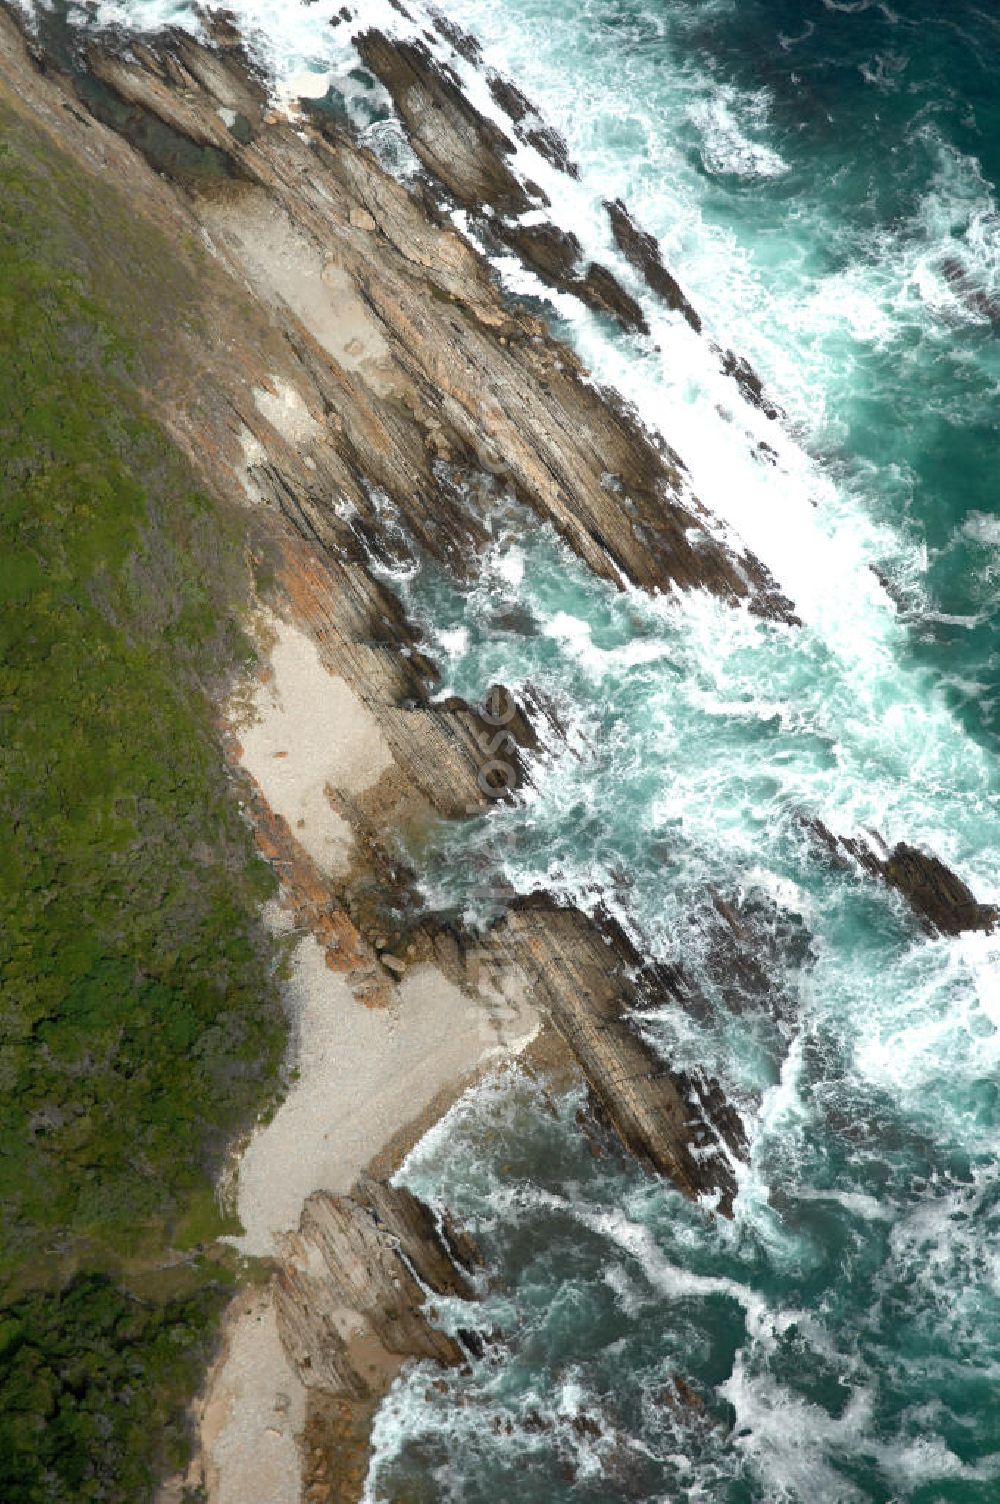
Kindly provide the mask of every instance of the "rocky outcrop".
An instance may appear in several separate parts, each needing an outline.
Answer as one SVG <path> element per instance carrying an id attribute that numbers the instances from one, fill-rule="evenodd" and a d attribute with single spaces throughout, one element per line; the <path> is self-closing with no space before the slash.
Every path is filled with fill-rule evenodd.
<path id="1" fill-rule="evenodd" d="M 715 1197 L 720 1213 L 731 1217 L 737 1188 L 737 1163 L 748 1159 L 747 1137 L 738 1113 L 727 1103 L 718 1082 L 699 1073 L 673 1072 L 639 1030 L 639 1009 L 676 1004 L 686 985 L 680 973 L 669 967 L 645 964 L 619 927 L 609 920 L 597 921 L 542 896 L 516 902 L 503 924 L 524 967 L 533 978 L 535 994 L 578 1061 L 597 1104 L 628 1150 L 657 1172 L 664 1174 L 689 1198 Z"/>
<path id="2" fill-rule="evenodd" d="M 956 935 L 966 931 L 994 932 L 1000 922 L 1000 907 L 980 903 L 967 885 L 937 857 L 904 842 L 890 848 L 876 832 L 860 837 L 838 837 L 819 820 L 811 820 L 809 827 L 835 862 L 844 867 L 854 866 L 880 879 L 904 897 L 930 933 Z"/>
<path id="3" fill-rule="evenodd" d="M 665 266 L 655 237 L 642 230 L 635 224 L 622 200 L 618 199 L 605 203 L 615 240 L 623 254 L 643 277 L 647 284 L 672 310 L 680 312 L 695 332 L 700 334 L 702 327 L 701 318 L 683 292 L 679 284 Z"/>
<path id="4" fill-rule="evenodd" d="M 579 169 L 570 157 L 565 140 L 555 129 L 544 122 L 528 99 L 512 82 L 490 69 L 487 73 L 487 82 L 493 97 L 513 123 L 515 134 L 526 144 L 532 146 L 552 165 L 573 178 L 579 177 Z"/>
<path id="5" fill-rule="evenodd" d="M 574 293 L 594 311 L 613 316 L 627 333 L 649 333 L 647 321 L 638 302 L 624 290 L 610 272 L 599 264 L 591 263 L 581 273 L 582 248 L 576 236 L 548 222 L 524 224 L 516 222 L 510 225 L 492 226 L 488 232 L 518 253 L 545 282 L 560 290 Z"/>
<path id="6" fill-rule="evenodd" d="M 784 416 L 783 410 L 768 397 L 761 380 L 747 359 L 731 350 L 720 351 L 722 368 L 726 375 L 732 377 L 745 399 L 763 413 L 766 418 L 775 420 Z"/>
<path id="7" fill-rule="evenodd" d="M 349 1197 L 317 1192 L 306 1204 L 297 1233 L 290 1235 L 274 1279 L 275 1308 L 282 1345 L 308 1393 L 309 1464 L 320 1482 L 306 1482 L 321 1497 L 339 1500 L 356 1497 L 367 1467 L 367 1432 L 375 1409 L 406 1362 L 425 1360 L 449 1369 L 467 1362 L 468 1350 L 429 1319 L 428 1296 L 475 1298 L 471 1277 L 476 1252 L 469 1238 L 436 1221 L 429 1208 L 406 1190 L 364 1177 Z M 478 1347 L 477 1334 L 469 1333 L 470 1346 Z"/>
<path id="8" fill-rule="evenodd" d="M 583 266 L 582 247 L 573 233 L 547 222 L 536 223 L 534 211 L 549 201 L 537 186 L 519 179 L 510 162 L 516 147 L 510 136 L 473 106 L 463 93 L 457 76 L 420 41 L 402 41 L 372 28 L 354 39 L 365 62 L 389 91 L 418 158 L 448 194 L 472 215 L 482 235 L 511 247 L 548 284 L 576 296 L 595 312 L 612 315 L 627 333 L 649 333 L 649 327 L 640 305 L 609 270 L 595 261 Z M 621 199 L 605 202 L 616 244 L 650 289 L 700 333 L 702 320 L 664 263 L 656 239 L 636 225 Z M 564 171 L 574 172 L 561 138 L 537 122 L 526 132 L 520 123 L 534 115 L 529 103 L 514 85 L 491 73 L 488 78 L 491 93 L 523 140 Z M 732 350 L 716 348 L 724 373 L 733 378 L 745 399 L 773 420 L 783 416 L 782 410 L 766 394 L 762 382 L 747 359 Z M 449 32 L 449 39 L 467 61 L 477 65 L 479 52 L 459 47 Z M 482 216 L 486 205 L 498 212 L 487 220 Z M 531 224 L 518 222 L 530 214 Z"/>
<path id="9" fill-rule="evenodd" d="M 414 192 L 391 178 L 345 130 L 270 116 L 264 93 L 232 35 L 213 49 L 180 34 L 76 46 L 71 35 L 34 44 L 34 62 L 12 22 L 0 12 L 0 84 L 18 109 L 32 110 L 95 183 L 113 176 L 177 250 L 162 308 L 141 310 L 158 327 L 157 366 L 143 374 L 150 404 L 214 492 L 250 509 L 258 567 L 286 610 L 310 635 L 327 670 L 349 683 L 376 719 L 394 765 L 370 803 L 345 810 L 355 837 L 355 869 L 333 884 L 302 860 L 293 828 L 272 818 L 265 848 L 294 897 L 294 916 L 319 935 L 331 967 L 372 969 L 381 1001 L 410 953 L 433 955 L 447 975 L 471 986 L 472 954 L 523 972 L 577 1059 L 602 1114 L 629 1150 L 691 1197 L 708 1196 L 729 1216 L 747 1138 L 714 1080 L 670 1070 L 643 1033 L 642 1010 L 690 1002 L 689 982 L 670 966 L 647 966 L 619 928 L 544 900 L 517 905 L 482 947 L 442 919 L 411 921 L 412 880 L 391 844 L 406 818 L 464 817 L 516 792 L 530 772 L 542 702 L 520 706 L 499 686 L 481 707 L 437 696 L 439 680 L 392 588 L 393 576 L 429 560 L 455 576 L 474 576 L 502 499 L 507 516 L 511 496 L 560 535 L 594 573 L 620 587 L 704 589 L 765 615 L 792 622 L 795 613 L 756 560 L 729 542 L 684 489 L 681 462 L 620 400 L 595 388 L 574 355 L 528 313 L 506 305 L 479 255 Z M 351 1197 L 314 1196 L 282 1262 L 277 1299 L 286 1348 L 313 1397 L 314 1435 L 359 1439 L 385 1386 L 408 1358 L 463 1362 L 462 1344 L 436 1327 L 424 1291 L 467 1296 L 470 1251 L 406 1195 L 366 1181 Z M 473 183 L 492 182 L 515 203 L 529 191 L 499 169 L 509 157 L 504 132 L 483 131 L 445 82 L 433 85 L 465 155 L 429 143 Z M 578 274 L 601 306 L 636 321 L 621 289 L 593 270 Z M 515 127 L 537 129 L 526 109 Z"/>
<path id="10" fill-rule="evenodd" d="M 458 1266 L 459 1252 L 437 1226 L 429 1209 L 406 1190 L 364 1178 L 349 1197 L 317 1193 L 306 1204 L 298 1232 L 289 1236 L 276 1281 L 276 1305 L 283 1344 L 306 1386 L 362 1399 L 376 1389 L 408 1359 L 431 1359 L 451 1367 L 466 1361 L 461 1345 L 429 1322 L 426 1310 L 427 1293 L 471 1299 L 474 1293 L 467 1271 Z M 462 1245 L 461 1260 L 468 1259 L 468 1244 Z"/>
<path id="11" fill-rule="evenodd" d="M 212 365 L 216 398 L 202 399 L 196 416 L 179 404 L 171 415 L 196 463 L 217 475 L 221 458 L 257 502 L 281 511 L 301 534 L 341 558 L 398 567 L 420 556 L 437 558 L 455 572 L 474 570 L 499 492 L 509 490 L 558 531 L 591 569 L 606 579 L 647 589 L 704 588 L 768 616 L 794 621 L 793 610 L 754 557 L 729 546 L 697 503 L 684 501 L 680 462 L 618 399 L 591 386 L 575 357 L 529 315 L 505 307 L 482 259 L 448 226 L 435 222 L 422 197 L 393 180 L 343 131 L 264 119 L 238 58 L 169 34 L 128 50 L 103 43 L 100 88 L 122 106 L 103 117 L 185 190 L 175 209 L 270 313 L 276 357 L 263 398 L 246 384 L 245 371 L 260 362 L 260 346 L 240 349 L 240 327 L 208 329 L 208 348 L 191 358 Z M 494 180 L 502 196 L 516 190 L 487 160 L 479 128 L 464 124 L 464 146 L 441 147 L 451 177 L 461 172 L 468 194 L 483 195 Z M 226 170 L 193 177 L 159 149 L 163 131 L 182 134 L 194 150 L 226 151 Z M 58 88 L 90 110 L 94 46 Z M 242 103 L 247 130 L 223 127 L 219 113 L 233 98 Z M 369 32 L 369 62 L 385 66 L 400 53 Z M 611 283 L 595 272 L 590 285 L 606 306 L 618 298 Z M 446 79 L 441 100 L 460 111 L 461 93 Z M 487 131 L 494 165 L 505 157 L 496 138 Z"/>
<path id="12" fill-rule="evenodd" d="M 479 219 L 488 206 L 502 217 L 490 220 L 486 232 L 512 247 L 549 285 L 573 293 L 596 312 L 613 316 L 627 332 L 649 332 L 640 306 L 607 268 L 593 262 L 582 267 L 582 248 L 575 236 L 550 224 L 523 226 L 516 220 L 548 201 L 542 191 L 522 183 L 508 163 L 516 147 L 510 137 L 472 105 L 447 67 L 436 60 L 422 43 L 399 41 L 373 29 L 357 37 L 357 45 L 366 64 L 387 88 L 408 130 L 412 146 L 425 167 L 459 204 Z M 537 122 L 521 136 L 563 170 L 570 170 L 565 146 L 555 134 Z M 489 79 L 492 95 L 515 121 L 523 122 L 531 107 L 520 92 L 494 74 Z"/>
<path id="13" fill-rule="evenodd" d="M 355 41 L 362 60 L 388 90 L 406 126 L 413 148 L 428 171 L 461 203 L 479 212 L 487 204 L 503 215 L 520 215 L 537 206 L 508 163 L 516 149 L 513 141 L 466 98 L 455 75 L 437 62 L 423 42 L 394 39 L 374 28 L 359 35 Z"/>
<path id="14" fill-rule="evenodd" d="M 490 68 L 485 75 L 492 96 L 510 120 L 519 139 L 532 146 L 555 167 L 573 177 L 578 176 L 578 167 L 570 160 L 565 142 L 558 132 L 543 122 L 531 102 L 513 82 Z M 482 63 L 482 50 L 477 39 L 433 8 L 431 12 L 434 28 L 459 57 L 477 67 Z"/>
<path id="15" fill-rule="evenodd" d="M 813 962 L 812 939 L 800 915 L 786 910 L 764 894 L 750 893 L 728 901 L 719 893 L 711 893 L 704 912 L 690 915 L 703 937 L 701 976 L 711 983 L 728 1010 L 735 1014 L 767 1014 L 778 1023 L 793 1024 L 796 1016 L 795 1002 L 781 978 L 799 975 Z"/>
<path id="16" fill-rule="evenodd" d="M 345 562 L 283 533 L 272 539 L 283 596 L 308 627 L 330 672 L 347 680 L 376 717 L 411 791 L 419 794 L 429 809 L 448 820 L 479 813 L 498 799 L 510 799 L 528 777 L 526 755 L 538 748 L 535 733 L 523 710 L 503 686 L 494 686 L 476 707 L 456 697 L 434 699 L 439 673 L 425 656 L 395 595 L 359 563 Z"/>

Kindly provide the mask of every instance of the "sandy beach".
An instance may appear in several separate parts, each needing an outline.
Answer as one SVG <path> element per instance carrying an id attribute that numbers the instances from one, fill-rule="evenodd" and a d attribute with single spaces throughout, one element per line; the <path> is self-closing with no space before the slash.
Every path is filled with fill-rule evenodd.
<path id="1" fill-rule="evenodd" d="M 317 1190 L 346 1194 L 369 1166 L 384 1175 L 482 1072 L 518 1054 L 537 1036 L 538 1020 L 518 977 L 508 978 L 500 989 L 484 981 L 476 994 L 459 987 L 430 962 L 409 967 L 394 987 L 387 1006 L 369 1007 L 354 994 L 361 973 L 334 969 L 317 938 L 306 932 L 295 937 L 284 994 L 291 1025 L 288 1092 L 274 1115 L 249 1138 L 236 1171 L 236 1207 L 244 1233 L 231 1241 L 243 1254 L 280 1260 L 288 1236 L 297 1230 L 305 1200 Z M 231 706 L 243 767 L 253 778 L 273 815 L 281 818 L 320 873 L 333 880 L 351 861 L 351 826 L 333 806 L 338 797 L 368 794 L 395 771 L 392 755 L 375 718 L 344 679 L 328 672 L 314 642 L 303 629 L 263 612 L 257 623 L 263 668 L 250 684 L 241 686 Z M 209 1504 L 291 1504 L 302 1496 L 300 1444 L 307 1393 L 282 1349 L 270 1288 L 242 1292 L 229 1312 L 221 1356 L 212 1370 L 200 1413 L 203 1476 Z M 288 934 L 293 920 L 280 903 L 272 903 L 266 915 L 274 930 Z"/>

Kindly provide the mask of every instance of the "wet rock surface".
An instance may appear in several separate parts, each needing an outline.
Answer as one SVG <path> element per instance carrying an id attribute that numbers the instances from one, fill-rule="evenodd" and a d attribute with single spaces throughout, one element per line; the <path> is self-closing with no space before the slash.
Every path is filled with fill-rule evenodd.
<path id="1" fill-rule="evenodd" d="M 458 201 L 476 206 L 492 205 L 499 213 L 519 215 L 533 207 L 528 194 L 508 162 L 515 152 L 515 144 L 494 122 L 483 115 L 465 97 L 455 75 L 438 63 L 423 43 L 393 39 L 374 29 L 361 33 L 355 42 L 363 62 L 389 91 L 405 125 L 414 149 L 426 168 L 445 185 Z"/>
<path id="2" fill-rule="evenodd" d="M 511 494 L 557 532 L 594 573 L 620 587 L 702 589 L 775 620 L 795 622 L 794 610 L 759 563 L 721 533 L 684 488 L 681 461 L 615 396 L 595 390 L 575 356 L 534 317 L 503 302 L 484 261 L 436 212 L 426 192 L 397 183 L 343 128 L 275 118 L 234 34 L 218 21 L 214 48 L 177 33 L 68 48 L 40 37 L 30 53 L 13 22 L 0 12 L 0 83 L 93 174 L 113 173 L 177 246 L 181 264 L 196 244 L 211 247 L 203 302 L 163 318 L 163 366 L 150 381 L 150 404 L 215 492 L 249 508 L 282 605 L 309 632 L 327 669 L 355 688 L 383 731 L 395 768 L 366 805 L 346 806 L 359 855 L 340 884 L 325 883 L 296 850 L 295 832 L 274 821 L 268 836 L 276 868 L 296 893 L 297 914 L 326 944 L 328 963 L 370 966 L 380 1004 L 415 958 L 431 957 L 457 985 L 473 987 L 473 952 L 522 972 L 586 1076 L 599 1124 L 690 1198 L 709 1197 L 730 1216 L 748 1140 L 739 1115 L 712 1078 L 672 1070 L 647 1040 L 642 1017 L 664 1006 L 697 1007 L 697 990 L 677 967 L 649 964 L 619 927 L 543 897 L 517 902 L 480 947 L 456 920 L 412 915 L 414 879 L 385 835 L 408 822 L 475 815 L 524 786 L 544 718 L 553 737 L 559 721 L 542 699 L 494 687 L 483 706 L 438 697 L 439 677 L 391 587 L 392 573 L 430 558 L 457 578 L 475 578 L 501 500 Z M 364 1180 L 351 1197 L 313 1196 L 278 1274 L 282 1338 L 311 1395 L 309 1435 L 324 1456 L 327 1497 L 358 1497 L 370 1414 L 402 1361 L 466 1362 L 467 1350 L 436 1327 L 425 1291 L 468 1298 L 475 1254 L 469 1240 L 398 1189 Z M 368 34 L 366 62 L 391 86 L 418 155 L 456 200 L 517 217 L 537 202 L 511 168 L 515 139 L 527 139 L 566 172 L 573 169 L 521 94 L 492 78 L 493 94 L 511 119 L 511 135 L 480 116 L 424 48 Z M 886 850 L 823 833 L 829 851 L 893 885 L 939 933 L 993 928 L 999 917 L 938 860 L 906 845 Z M 638 331 L 644 327 L 640 305 L 600 268 L 581 269 L 578 244 L 553 225 L 505 229 L 526 261 Z M 781 1011 L 753 923 L 718 905 L 717 979 L 740 1005 Z M 697 329 L 700 322 L 648 237 L 618 201 L 608 209 L 617 244 L 651 289 Z M 777 415 L 748 365 L 729 354 L 733 379 L 770 416 Z"/>
<path id="3" fill-rule="evenodd" d="M 488 231 L 515 250 L 551 286 L 576 294 L 591 310 L 614 317 L 627 332 L 649 333 L 641 307 L 607 268 L 592 262 L 581 269 L 582 250 L 576 236 L 551 224 L 523 225 L 516 221 L 546 199 L 539 189 L 531 194 L 508 164 L 515 149 L 514 141 L 466 99 L 453 75 L 422 44 L 399 41 L 373 29 L 356 38 L 364 62 L 388 89 L 409 132 L 411 144 L 423 164 L 458 203 L 478 217 L 488 205 L 504 217 L 489 222 Z M 571 171 L 565 145 L 555 133 L 537 121 L 525 128 L 533 113 L 527 100 L 515 86 L 493 73 L 488 80 L 492 95 L 510 117 L 518 134 L 561 170 Z"/>
<path id="4" fill-rule="evenodd" d="M 716 1197 L 719 1212 L 731 1217 L 737 1185 L 735 1164 L 748 1158 L 747 1136 L 737 1111 L 727 1103 L 718 1082 L 699 1073 L 673 1072 L 638 1030 L 637 1008 L 675 1004 L 683 981 L 672 968 L 654 965 L 636 971 L 637 952 L 612 922 L 599 923 L 576 909 L 563 907 L 543 894 L 515 902 L 502 926 L 534 981 L 537 996 L 576 1057 L 602 1113 L 630 1152 L 656 1171 L 665 1175 L 689 1198 Z"/>
<path id="5" fill-rule="evenodd" d="M 775 420 L 784 416 L 782 409 L 772 402 L 766 393 L 761 380 L 747 359 L 728 348 L 720 353 L 723 372 L 728 376 L 732 377 L 745 399 L 760 410 L 769 420 Z"/>
<path id="6" fill-rule="evenodd" d="M 832 859 L 845 868 L 853 865 L 881 880 L 904 897 L 929 932 L 954 936 L 966 931 L 994 932 L 1000 924 L 1000 908 L 979 902 L 969 887 L 936 856 L 902 841 L 891 849 L 877 833 L 858 837 L 840 837 L 831 832 L 820 820 L 809 821 L 809 827 Z"/>
<path id="7" fill-rule="evenodd" d="M 284 340 L 282 402 L 294 403 L 297 430 L 292 439 L 254 410 L 235 360 L 228 405 L 218 410 L 219 437 L 245 487 L 263 504 L 281 511 L 301 534 L 339 556 L 398 565 L 420 554 L 437 558 L 457 573 L 474 570 L 499 490 L 507 489 L 554 526 L 590 568 L 607 580 L 655 590 L 702 588 L 788 622 L 795 613 L 756 559 L 727 545 L 697 503 L 683 500 L 682 468 L 667 446 L 644 430 L 621 400 L 593 388 L 572 352 L 552 340 L 538 320 L 504 306 L 484 262 L 453 230 L 429 216 L 423 199 L 387 176 L 370 155 L 334 125 L 302 130 L 272 119 L 244 145 L 224 129 L 217 111 L 251 91 L 237 60 L 186 39 L 179 61 L 170 34 L 129 52 L 103 44 L 100 85 L 128 111 L 127 137 L 140 151 L 155 129 L 181 133 L 200 151 L 226 148 L 226 172 L 196 181 L 178 168 L 184 210 L 237 277 L 250 283 Z M 504 164 L 506 148 L 494 131 L 469 123 L 458 86 L 432 68 L 443 94 L 439 116 L 458 111 L 466 147 L 442 146 L 441 169 L 481 203 L 493 188 L 523 206 L 523 193 Z M 637 304 L 599 267 L 580 274 L 596 303 L 630 323 L 642 317 Z M 388 43 L 368 32 L 366 61 L 421 71 L 422 50 Z M 67 84 L 89 109 L 85 80 L 93 77 L 93 45 Z M 145 152 L 157 172 L 171 172 L 169 159 Z M 243 452 L 233 455 L 234 428 L 243 434 Z M 243 369 L 260 356 L 247 349 Z M 427 102 L 428 83 L 413 98 Z M 136 134 L 137 114 L 149 128 Z"/>
<path id="8" fill-rule="evenodd" d="M 648 286 L 673 310 L 681 313 L 695 332 L 700 334 L 702 327 L 701 319 L 676 280 L 665 266 L 655 237 L 639 228 L 632 219 L 624 202 L 618 199 L 605 203 L 615 240 L 623 254 L 644 278 Z"/>

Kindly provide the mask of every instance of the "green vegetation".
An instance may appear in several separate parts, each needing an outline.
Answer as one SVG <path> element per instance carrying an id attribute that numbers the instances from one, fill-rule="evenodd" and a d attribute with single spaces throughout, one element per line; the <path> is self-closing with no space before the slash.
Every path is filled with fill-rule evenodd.
<path id="1" fill-rule="evenodd" d="M 0 104 L 0 886 L 0 1496 L 8 1504 L 149 1499 L 155 1475 L 183 1458 L 183 1409 L 196 1386 L 232 1273 L 212 1241 L 222 1229 L 210 1190 L 229 1136 L 250 1121 L 273 1088 L 284 1040 L 270 952 L 257 918 L 271 875 L 256 858 L 224 773 L 209 694 L 249 652 L 236 624 L 248 583 L 240 529 L 196 488 L 185 462 L 143 410 L 138 387 L 159 355 L 150 337 L 160 318 L 185 316 L 185 281 L 166 245 L 106 189 L 88 183 Z"/>

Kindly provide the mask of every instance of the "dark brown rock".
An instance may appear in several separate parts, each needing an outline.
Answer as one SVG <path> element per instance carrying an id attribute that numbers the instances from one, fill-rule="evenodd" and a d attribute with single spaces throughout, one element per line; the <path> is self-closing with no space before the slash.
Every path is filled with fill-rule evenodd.
<path id="1" fill-rule="evenodd" d="M 797 973 L 809 965 L 812 957 L 810 937 L 799 915 L 784 911 L 768 897 L 753 895 L 730 902 L 717 893 L 711 894 L 711 908 L 691 915 L 691 923 L 703 933 L 704 941 L 702 960 L 705 975 L 730 1011 L 737 1014 L 763 1012 L 782 1022 L 791 1022 L 795 1015 L 795 1004 L 777 978 L 783 972 Z"/>
<path id="2" fill-rule="evenodd" d="M 578 178 L 579 169 L 569 156 L 567 145 L 560 133 L 542 121 L 530 101 L 512 82 L 493 70 L 487 72 L 487 83 L 494 98 L 513 123 L 519 138 L 534 146 L 551 164 L 571 177 Z"/>
<path id="3" fill-rule="evenodd" d="M 496 231 L 545 281 L 560 288 L 569 289 L 580 280 L 578 268 L 583 250 L 576 236 L 550 223 L 535 225 L 523 225 L 516 223 Z"/>
<path id="4" fill-rule="evenodd" d="M 227 483 L 244 464 L 233 435 L 243 428 L 260 441 L 260 455 L 246 469 L 260 502 L 281 512 L 304 537 L 343 558 L 397 567 L 429 553 L 456 573 L 474 573 L 500 483 L 553 525 L 594 572 L 617 583 L 652 589 L 703 587 L 767 615 L 794 621 L 794 611 L 757 560 L 727 548 L 679 496 L 680 463 L 665 444 L 646 432 L 620 398 L 594 388 L 570 350 L 548 339 L 542 325 L 504 305 L 482 260 L 457 234 L 428 215 L 425 200 L 392 180 L 343 131 L 327 122 L 312 133 L 275 123 L 262 125 L 249 148 L 229 136 L 218 116 L 218 94 L 198 81 L 210 71 L 187 50 L 169 67 L 172 43 L 157 40 L 146 48 L 156 64 L 111 57 L 101 85 L 180 132 L 200 152 L 223 131 L 240 180 L 212 186 L 186 184 L 189 227 L 205 228 L 234 273 L 271 308 L 274 325 L 269 361 L 323 419 L 307 460 L 261 417 L 245 373 L 258 362 L 257 343 L 223 353 L 222 327 L 211 324 L 195 358 L 211 369 L 211 400 L 175 404 L 176 430 L 212 484 Z M 428 73 L 451 101 L 466 151 L 440 137 L 446 115 L 430 104 L 430 82 L 409 104 L 435 137 L 447 175 L 466 184 L 463 193 L 487 196 L 488 160 L 511 172 L 494 133 L 468 117 L 460 89 L 434 65 Z M 355 367 L 331 359 L 296 291 L 334 274 L 378 352 Z M 401 52 L 378 33 L 365 33 L 385 67 L 428 72 L 421 49 Z M 625 319 L 638 317 L 626 295 L 595 271 L 589 285 Z M 278 270 L 289 258 L 303 261 L 302 278 L 294 282 Z M 358 209 L 375 232 L 357 229 Z M 185 82 L 179 92 L 171 80 L 178 69 Z"/>
<path id="5" fill-rule="evenodd" d="M 702 321 L 675 279 L 663 264 L 659 246 L 655 237 L 639 228 L 632 219 L 623 201 L 619 199 L 605 203 L 616 243 L 629 261 L 643 276 L 651 290 L 663 299 L 671 309 L 681 313 L 696 333 L 701 333 Z"/>
<path id="6" fill-rule="evenodd" d="M 745 357 L 729 349 L 720 352 L 723 372 L 732 377 L 746 400 L 763 412 L 768 419 L 774 420 L 784 416 L 782 409 L 772 402 L 765 393 L 761 380 Z"/>
<path id="7" fill-rule="evenodd" d="M 392 39 L 372 28 L 354 39 L 363 61 L 390 92 L 407 130 L 413 147 L 425 167 L 463 204 L 479 209 L 488 204 L 504 215 L 520 215 L 532 207 L 526 191 L 507 163 L 515 145 L 494 122 L 482 115 L 465 97 L 453 74 L 440 65 L 422 43 Z"/>
<path id="8" fill-rule="evenodd" d="M 598 263 L 591 263 L 585 273 L 579 295 L 590 307 L 614 316 L 626 331 L 648 334 L 649 330 L 646 319 L 637 301 L 623 289 L 611 272 Z"/>
<path id="9" fill-rule="evenodd" d="M 522 259 L 545 281 L 560 290 L 572 293 L 594 311 L 613 316 L 627 332 L 649 333 L 645 317 L 637 301 L 623 289 L 611 272 L 597 263 L 590 263 L 582 274 L 579 269 L 582 248 L 576 236 L 550 223 L 526 225 L 515 223 L 492 226 L 492 232 L 521 255 Z"/>
<path id="10" fill-rule="evenodd" d="M 457 53 L 471 63 L 478 64 L 482 55 L 480 44 L 476 38 L 465 31 L 436 8 L 430 8 L 430 13 L 434 27 L 440 36 L 444 37 Z"/>
<path id="11" fill-rule="evenodd" d="M 407 1190 L 364 1175 L 353 1189 L 352 1198 L 369 1209 L 380 1229 L 392 1238 L 421 1282 L 436 1294 L 471 1299 L 476 1292 L 467 1275 L 475 1266 L 473 1262 L 474 1244 L 451 1224 L 447 1224 L 455 1233 L 456 1243 L 452 1242 L 450 1232 L 439 1226 L 429 1207 Z M 457 1254 L 466 1268 L 460 1269 L 456 1261 L 456 1248 L 461 1251 Z"/>
<path id="12" fill-rule="evenodd" d="M 845 868 L 854 864 L 881 880 L 904 897 L 929 931 L 944 935 L 955 935 L 967 931 L 994 932 L 1000 922 L 1000 908 L 980 903 L 967 885 L 936 856 L 903 842 L 890 849 L 877 833 L 860 837 L 838 837 L 819 820 L 811 820 L 806 823 L 835 863 Z"/>

